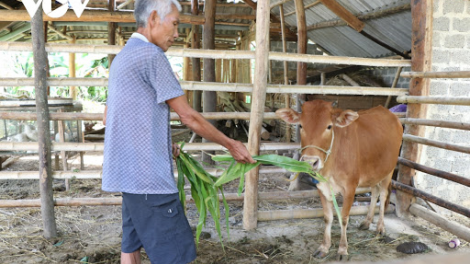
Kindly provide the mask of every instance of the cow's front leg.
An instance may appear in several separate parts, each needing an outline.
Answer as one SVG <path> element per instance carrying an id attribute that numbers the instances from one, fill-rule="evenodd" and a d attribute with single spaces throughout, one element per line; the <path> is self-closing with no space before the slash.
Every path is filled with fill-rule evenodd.
<path id="1" fill-rule="evenodd" d="M 347 232 L 347 228 L 349 219 L 349 215 L 352 204 L 353 204 L 355 192 L 355 188 L 346 188 L 348 189 L 343 192 L 343 207 L 341 211 L 341 217 L 342 221 L 341 230 L 341 237 L 338 252 L 337 260 L 342 261 L 347 261 L 348 259 L 348 251 Z"/>
<path id="2" fill-rule="evenodd" d="M 327 199 L 326 200 L 325 194 L 324 196 L 320 189 L 319 191 L 320 197 L 324 213 L 324 220 L 325 224 L 324 237 L 323 242 L 319 247 L 314 253 L 314 257 L 317 258 L 322 258 L 326 257 L 328 253 L 331 246 L 331 230 L 333 219 L 333 207 L 332 202 Z"/>

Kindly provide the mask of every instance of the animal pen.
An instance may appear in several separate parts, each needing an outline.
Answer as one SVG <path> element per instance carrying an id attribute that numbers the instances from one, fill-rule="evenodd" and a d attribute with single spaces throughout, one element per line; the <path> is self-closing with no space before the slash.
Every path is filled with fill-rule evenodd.
<path id="1" fill-rule="evenodd" d="M 180 82 L 183 90 L 192 92 L 190 99 L 195 107 L 203 105 L 203 116 L 210 120 L 249 120 L 247 148 L 253 156 L 262 151 L 296 150 L 300 148 L 299 135 L 293 137 L 298 142 L 291 142 L 290 127 L 286 127 L 285 136 L 286 142 L 261 142 L 262 123 L 277 118 L 273 111 L 265 112 L 267 95 L 281 95 L 286 99 L 281 102 L 285 107 L 299 106 L 299 99 L 306 95 L 381 96 L 395 98 L 397 102 L 408 104 L 406 116 L 399 116 L 405 130 L 401 154 L 398 163 L 398 177 L 392 184 L 397 194 L 396 214 L 401 217 L 417 216 L 465 240 L 470 242 L 470 229 L 416 203 L 416 198 L 420 198 L 470 219 L 468 205 L 457 204 L 416 188 L 413 180 L 418 171 L 425 173 L 425 177 L 436 177 L 470 187 L 470 178 L 420 164 L 423 145 L 463 153 L 470 154 L 470 147 L 426 138 L 425 126 L 463 130 L 470 130 L 470 124 L 462 121 L 436 120 L 426 117 L 428 105 L 447 105 L 470 106 L 470 96 L 430 96 L 431 79 L 470 78 L 470 73 L 459 66 L 446 71 L 436 71 L 432 61 L 434 8 L 443 8 L 443 0 L 401 1 L 405 3 L 393 10 L 411 11 L 411 51 L 407 52 L 391 47 L 366 33 L 371 29 L 364 21 L 387 14 L 387 10 L 361 16 L 350 11 L 353 1 L 320 0 L 316 1 L 287 0 L 257 1 L 245 0 L 243 5 L 256 11 L 255 15 L 230 14 L 233 19 L 257 19 L 254 25 L 256 50 L 221 50 L 214 42 L 214 25 L 224 25 L 215 9 L 231 5 L 239 7 L 243 4 L 221 3 L 211 0 L 205 0 L 204 5 L 204 15 L 199 15 L 197 7 L 192 9 L 192 14 L 182 13 L 180 23 L 192 25 L 192 30 L 186 30 L 184 48 L 171 48 L 166 54 L 172 56 L 183 57 L 187 65 L 192 58 L 193 72 L 189 73 L 189 67 L 183 68 L 184 80 Z M 54 18 L 37 16 L 32 22 L 32 42 L 14 42 L 13 36 L 8 42 L 0 42 L 0 51 L 15 52 L 35 52 L 35 63 L 41 63 L 38 58 L 45 57 L 45 52 L 115 54 L 120 51 L 126 37 L 118 31 L 118 23 L 135 23 L 132 12 L 118 11 L 133 1 L 124 1 L 116 9 L 115 2 L 109 1 L 109 11 L 86 10 L 79 19 L 70 10 L 61 18 Z M 66 166 L 64 171 L 52 171 L 45 156 L 40 161 L 50 167 L 39 167 L 43 171 L 0 171 L 0 180 L 13 179 L 41 179 L 41 200 L 0 200 L 0 207 L 42 207 L 43 220 L 55 221 L 53 216 L 54 206 L 121 205 L 121 198 L 71 198 L 53 199 L 51 186 L 44 183 L 53 179 L 101 179 L 101 171 L 69 171 Z M 243 199 L 243 227 L 247 230 L 255 229 L 259 221 L 322 217 L 322 209 L 258 211 L 258 203 L 262 200 L 277 200 L 285 198 L 306 198 L 319 196 L 316 191 L 290 193 L 285 191 L 262 193 L 258 191 L 259 173 L 275 173 L 284 171 L 278 168 L 265 167 L 252 170 L 246 176 L 245 189 L 242 199 L 235 194 L 226 194 L 227 201 Z M 366 37 L 374 43 L 400 56 L 387 58 L 312 55 L 307 53 L 308 31 L 329 26 L 342 26 Z M 396 78 L 410 78 L 409 88 L 386 87 L 328 85 L 324 83 L 325 73 L 320 74 L 322 81 L 319 85 L 307 85 L 307 65 L 386 67 L 396 68 Z M 108 45 L 74 44 L 68 33 L 57 29 L 58 25 L 44 23 L 50 31 L 71 44 L 45 43 L 42 19 L 56 23 L 63 21 L 86 22 L 108 22 L 108 31 L 116 34 L 108 34 Z M 52 121 L 91 121 L 102 120 L 104 114 L 73 112 L 47 112 L 47 102 L 38 98 L 36 102 L 37 112 L 0 111 L 0 120 L 37 120 L 38 124 Z M 46 71 L 37 71 L 35 78 L 0 78 L 0 86 L 36 86 L 36 91 L 45 90 L 47 86 L 107 86 L 107 78 L 46 78 Z M 253 83 L 217 82 L 215 75 L 215 59 L 232 60 L 254 60 Z M 244 112 L 215 112 L 216 92 L 251 94 L 251 110 Z M 50 151 L 61 152 L 63 158 L 66 151 L 103 151 L 104 143 L 68 143 L 63 140 L 40 147 L 40 152 L 50 156 Z M 0 9 L 0 20 L 8 23 L 31 20 L 26 10 Z M 0 142 L 0 151 L 38 151 L 38 142 Z M 306 16 L 326 9 L 330 11 L 339 19 L 307 25 Z M 212 143 L 186 143 L 184 151 L 212 151 L 223 150 L 222 146 Z M 267 83 L 272 71 L 270 66 L 273 61 L 283 61 L 282 84 Z M 270 51 L 270 35 L 277 31 L 285 51 L 281 52 Z M 297 63 L 296 81 L 294 85 L 288 83 L 287 62 Z M 286 39 L 294 37 L 297 42 L 297 54 L 286 52 Z M 297 33 L 293 33 L 286 25 L 286 18 L 295 15 Z M 55 223 L 45 227 L 44 233 L 46 237 L 55 235 Z M 367 207 L 352 207 L 351 214 L 366 214 Z M 202 49 L 199 49 L 199 25 L 203 25 Z M 196 7 L 199 1 L 181 2 L 186 9 L 191 4 Z M 204 60 L 203 83 L 201 77 L 200 58 Z M 175 121 L 180 118 L 173 112 L 170 120 Z M 236 27 L 240 24 L 224 22 L 228 26 Z M 364 193 L 370 190 L 358 189 L 356 193 Z M 323 45 L 318 48 L 328 50 L 328 46 Z M 402 68 L 410 68 L 409 72 L 403 72 Z M 292 11 L 285 14 L 284 7 Z M 201 90 L 205 94 L 201 103 Z M 465 18 L 469 19 L 470 13 L 466 13 Z M 239 68 L 239 72 L 248 70 Z"/>

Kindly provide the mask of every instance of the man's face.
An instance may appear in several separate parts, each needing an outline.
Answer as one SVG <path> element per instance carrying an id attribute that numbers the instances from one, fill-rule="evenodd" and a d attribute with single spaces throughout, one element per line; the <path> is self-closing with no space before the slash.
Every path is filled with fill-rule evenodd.
<path id="1" fill-rule="evenodd" d="M 179 12 L 177 8 L 173 5 L 172 7 L 172 11 L 173 12 L 169 13 L 162 21 L 158 15 L 152 16 L 154 23 L 149 24 L 151 28 L 150 29 L 150 37 L 149 41 L 154 44 L 158 46 L 165 52 L 167 51 L 174 41 L 178 36 Z"/>

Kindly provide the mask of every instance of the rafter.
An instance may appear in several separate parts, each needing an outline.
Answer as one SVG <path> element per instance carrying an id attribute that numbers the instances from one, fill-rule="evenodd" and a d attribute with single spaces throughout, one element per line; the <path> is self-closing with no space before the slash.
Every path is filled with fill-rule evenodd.
<path id="1" fill-rule="evenodd" d="M 365 26 L 363 22 L 359 20 L 356 16 L 349 11 L 336 1 L 334 0 L 320 0 L 324 5 L 339 17 L 343 20 L 351 27 L 356 30 L 356 31 L 361 32 Z"/>

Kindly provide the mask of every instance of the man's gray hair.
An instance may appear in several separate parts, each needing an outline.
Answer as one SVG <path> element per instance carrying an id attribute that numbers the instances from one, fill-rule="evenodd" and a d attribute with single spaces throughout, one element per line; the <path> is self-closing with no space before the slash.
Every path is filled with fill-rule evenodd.
<path id="1" fill-rule="evenodd" d="M 176 0 L 136 0 L 135 7 L 134 16 L 136 20 L 137 28 L 142 27 L 146 27 L 148 17 L 150 16 L 151 12 L 155 10 L 159 16 L 162 21 L 172 10 L 172 4 L 180 11 L 182 10 L 180 3 Z"/>

